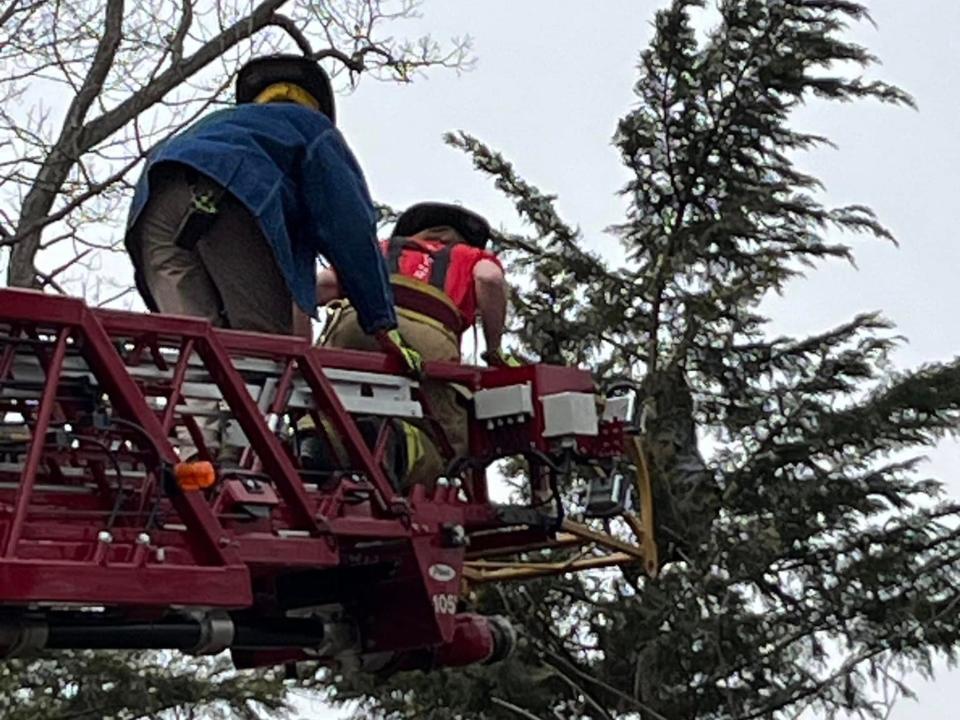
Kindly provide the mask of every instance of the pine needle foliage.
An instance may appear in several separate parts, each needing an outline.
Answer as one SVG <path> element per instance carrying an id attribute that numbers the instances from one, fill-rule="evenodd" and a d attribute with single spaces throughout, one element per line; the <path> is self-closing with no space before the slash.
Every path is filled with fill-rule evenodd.
<path id="1" fill-rule="evenodd" d="M 599 376 L 626 375 L 642 383 L 649 446 L 673 560 L 654 581 L 627 570 L 501 587 L 480 597 L 481 609 L 511 613 L 526 639 L 518 655 L 502 666 L 459 673 L 410 674 L 353 688 L 370 718 L 618 718 L 715 720 L 810 717 L 885 717 L 874 685 L 887 682 L 908 695 L 902 676 L 909 669 L 929 671 L 935 653 L 954 659 L 960 638 L 960 506 L 944 499 L 940 483 L 918 474 L 923 451 L 959 427 L 960 363 L 933 364 L 896 372 L 890 358 L 900 340 L 881 314 L 865 314 L 808 338 L 771 335 L 761 302 L 824 260 L 853 261 L 845 232 L 890 241 L 892 236 L 867 206 L 827 207 L 819 180 L 797 166 L 804 154 L 830 145 L 829 139 L 793 127 L 792 114 L 803 103 L 871 101 L 912 107 L 912 98 L 897 87 L 864 77 L 877 58 L 846 38 L 849 24 L 871 21 L 864 4 L 839 0 L 719 0 L 716 26 L 705 34 L 696 30 L 704 0 L 675 0 L 655 16 L 653 39 L 640 57 L 635 104 L 618 123 L 613 142 L 629 172 L 627 217 L 611 228 L 627 251 L 627 262 L 615 267 L 594 251 L 578 229 L 562 219 L 554 198 L 523 181 L 508 160 L 465 132 L 447 136 L 511 199 L 530 233 L 501 235 L 498 244 L 515 283 L 513 339 L 529 358 L 590 365 Z"/>
<path id="2" fill-rule="evenodd" d="M 0 665 L 0 716 L 5 720 L 263 720 L 291 717 L 281 673 L 273 671 L 264 672 L 234 671 L 227 656 L 199 659 L 166 652 L 115 652 L 63 651 L 36 658 L 6 661 Z"/>

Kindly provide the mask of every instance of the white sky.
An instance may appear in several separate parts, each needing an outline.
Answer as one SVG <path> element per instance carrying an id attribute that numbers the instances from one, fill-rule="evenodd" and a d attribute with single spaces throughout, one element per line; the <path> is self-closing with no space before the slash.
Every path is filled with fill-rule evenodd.
<path id="1" fill-rule="evenodd" d="M 422 30 L 442 37 L 469 33 L 475 40 L 478 68 L 458 78 L 453 73 L 436 73 L 405 88 L 365 82 L 355 94 L 340 99 L 340 126 L 359 157 L 375 197 L 398 208 L 415 201 L 434 198 L 459 201 L 485 213 L 496 224 L 521 230 L 512 208 L 485 177 L 473 171 L 467 157 L 440 142 L 443 131 L 464 129 L 506 155 L 525 179 L 559 196 L 558 207 L 567 221 L 580 224 L 590 247 L 613 251 L 615 243 L 602 229 L 622 219 L 623 201 L 614 194 L 627 177 L 610 142 L 617 120 L 631 105 L 636 59 L 649 40 L 654 9 L 665 3 L 648 0 L 486 0 L 472 3 L 426 0 L 421 23 L 409 23 L 411 33 Z M 910 341 L 896 357 L 903 367 L 952 358 L 960 345 L 960 327 L 955 321 L 960 250 L 952 214 L 960 164 L 960 140 L 956 129 L 960 112 L 960 79 L 958 73 L 960 5 L 949 0 L 868 0 L 879 29 L 864 25 L 853 35 L 879 55 L 885 65 L 871 75 L 902 85 L 918 99 L 919 112 L 870 104 L 831 106 L 814 103 L 795 118 L 799 126 L 828 135 L 840 146 L 838 151 L 825 150 L 802 159 L 802 167 L 825 180 L 828 204 L 864 203 L 872 206 L 899 239 L 901 246 L 846 237 L 856 250 L 859 270 L 835 264 L 792 284 L 785 296 L 769 303 L 775 331 L 801 334 L 826 329 L 862 311 L 883 310 Z M 901 701 L 890 720 L 954 720 L 960 697 L 960 673 L 942 670 L 934 683 L 911 678 L 920 702 Z M 933 453 L 928 472 L 947 481 L 952 496 L 960 496 L 958 445 L 951 441 Z M 329 717 L 314 706 L 303 717 Z"/>

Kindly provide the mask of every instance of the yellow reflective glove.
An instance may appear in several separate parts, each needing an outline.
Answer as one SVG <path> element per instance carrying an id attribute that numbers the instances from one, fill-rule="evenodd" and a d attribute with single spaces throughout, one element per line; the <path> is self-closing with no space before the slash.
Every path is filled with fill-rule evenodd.
<path id="1" fill-rule="evenodd" d="M 377 338 L 383 350 L 388 354 L 398 358 L 409 372 L 415 376 L 421 375 L 423 371 L 423 359 L 420 353 L 407 344 L 397 329 L 377 333 Z"/>
<path id="2" fill-rule="evenodd" d="M 485 351 L 481 356 L 488 366 L 495 367 L 520 367 L 523 363 L 512 355 L 499 349 Z"/>

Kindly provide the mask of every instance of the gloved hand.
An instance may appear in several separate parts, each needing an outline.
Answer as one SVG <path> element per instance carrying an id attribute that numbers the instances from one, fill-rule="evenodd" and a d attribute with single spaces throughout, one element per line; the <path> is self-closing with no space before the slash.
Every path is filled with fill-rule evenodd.
<path id="1" fill-rule="evenodd" d="M 420 353 L 407 344 L 398 330 L 394 329 L 379 332 L 376 337 L 381 347 L 386 353 L 399 359 L 410 374 L 420 376 L 423 371 L 423 359 Z"/>
<path id="2" fill-rule="evenodd" d="M 515 357 L 499 348 L 492 350 L 488 350 L 481 354 L 481 358 L 491 367 L 518 367 L 523 364 Z"/>

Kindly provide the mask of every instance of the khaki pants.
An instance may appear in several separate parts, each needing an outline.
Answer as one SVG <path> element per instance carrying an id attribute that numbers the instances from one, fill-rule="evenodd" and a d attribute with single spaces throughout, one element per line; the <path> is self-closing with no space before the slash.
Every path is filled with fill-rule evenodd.
<path id="1" fill-rule="evenodd" d="M 130 234 L 131 256 L 160 312 L 205 318 L 215 326 L 277 334 L 291 334 L 293 326 L 292 296 L 274 257 L 273 251 L 255 219 L 239 201 L 226 192 L 218 204 L 219 212 L 209 229 L 200 237 L 193 250 L 176 246 L 177 231 L 192 198 L 195 173 L 177 162 L 156 165 L 151 172 L 149 199 Z M 238 456 L 236 449 L 220 448 L 221 442 L 216 402 L 186 399 L 187 408 L 204 415 L 197 418 L 205 443 L 214 455 Z M 186 458 L 195 452 L 192 440 L 184 428 L 177 428 L 181 457 Z"/>
<path id="2" fill-rule="evenodd" d="M 443 430 L 456 458 L 464 457 L 468 451 L 468 417 L 458 392 L 447 383 L 425 380 L 420 386 L 432 417 Z M 398 309 L 399 331 L 409 345 L 418 351 L 426 361 L 459 361 L 460 356 L 458 339 L 451 333 L 424 319 L 420 319 L 414 314 Z M 421 451 L 418 457 L 412 458 L 404 484 L 424 484 L 431 487 L 437 478 L 442 475 L 451 459 L 444 458 L 434 434 L 434 426 L 425 420 L 409 423 L 419 430 Z M 352 349 L 379 351 L 380 347 L 374 338 L 363 332 L 358 323 L 356 313 L 350 306 L 338 310 L 324 334 L 321 344 L 325 346 Z"/>
<path id="3" fill-rule="evenodd" d="M 150 178 L 151 187 L 148 201 L 131 232 L 132 260 L 141 272 L 160 312 L 206 318 L 216 326 L 275 334 L 290 334 L 292 330 L 292 295 L 277 264 L 270 244 L 261 231 L 257 221 L 242 204 L 227 193 L 218 203 L 220 210 L 210 228 L 201 236 L 193 249 L 187 250 L 176 245 L 176 232 L 192 197 L 191 173 L 186 167 L 175 163 L 155 165 Z"/>

